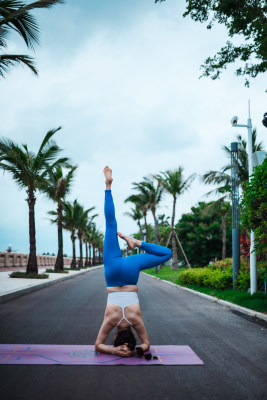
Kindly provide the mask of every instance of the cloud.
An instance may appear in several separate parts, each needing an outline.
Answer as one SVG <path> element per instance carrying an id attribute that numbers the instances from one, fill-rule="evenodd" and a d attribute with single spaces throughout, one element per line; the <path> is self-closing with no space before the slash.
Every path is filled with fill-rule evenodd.
<path id="1" fill-rule="evenodd" d="M 108 8 L 100 9 L 98 3 L 80 1 L 57 8 L 50 14 L 42 14 L 40 21 L 43 27 L 42 46 L 36 53 L 40 75 L 37 80 L 25 69 L 14 69 L 1 84 L 0 106 L 2 111 L 1 124 L 1 133 L 19 142 L 23 141 L 36 151 L 47 130 L 63 125 L 63 129 L 54 136 L 64 151 L 79 167 L 70 198 L 78 198 L 86 207 L 97 206 L 98 224 L 104 231 L 103 202 L 103 183 L 102 168 L 107 164 L 114 168 L 114 197 L 116 201 L 116 213 L 122 232 L 131 233 L 137 229 L 135 223 L 122 214 L 130 208 L 123 201 L 131 192 L 131 182 L 140 180 L 147 174 L 183 166 L 186 177 L 193 172 L 203 173 L 210 169 L 218 169 L 227 162 L 221 146 L 235 140 L 236 134 L 241 133 L 246 137 L 246 130 L 234 130 L 230 124 L 231 117 L 236 113 L 244 123 L 247 117 L 247 98 L 251 98 L 253 123 L 258 126 L 259 140 L 263 140 L 264 136 L 261 124 L 264 100 L 263 77 L 252 81 L 250 89 L 244 88 L 242 80 L 233 76 L 234 66 L 223 73 L 221 80 L 198 79 L 200 73 L 199 66 L 208 55 L 212 55 L 224 44 L 226 37 L 225 31 L 221 26 L 210 32 L 202 25 L 181 17 L 181 6 L 170 0 L 162 7 L 155 6 L 151 0 L 132 2 L 103 2 Z M 0 178 L 5 194 L 0 201 L 2 213 L 0 247 L 5 247 L 12 230 L 14 246 L 28 251 L 28 233 L 26 204 L 10 178 Z M 42 197 L 38 197 L 36 213 L 38 251 L 57 251 L 56 228 L 46 220 L 46 212 L 54 206 Z M 201 196 L 210 189 L 196 181 L 189 192 L 178 199 L 177 218 L 201 200 Z M 167 196 L 162 206 L 165 213 L 171 213 L 171 200 Z M 66 234 L 66 251 L 71 255 L 71 244 Z M 21 42 L 15 40 L 12 50 L 20 49 Z"/>

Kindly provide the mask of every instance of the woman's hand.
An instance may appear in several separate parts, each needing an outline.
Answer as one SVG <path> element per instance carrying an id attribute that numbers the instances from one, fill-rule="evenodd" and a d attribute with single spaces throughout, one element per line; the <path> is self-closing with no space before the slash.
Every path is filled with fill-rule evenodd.
<path id="1" fill-rule="evenodd" d="M 114 347 L 113 352 L 113 354 L 117 355 L 121 357 L 131 357 L 134 353 L 134 351 L 132 351 L 128 348 L 127 344 L 122 345 L 117 347 Z"/>

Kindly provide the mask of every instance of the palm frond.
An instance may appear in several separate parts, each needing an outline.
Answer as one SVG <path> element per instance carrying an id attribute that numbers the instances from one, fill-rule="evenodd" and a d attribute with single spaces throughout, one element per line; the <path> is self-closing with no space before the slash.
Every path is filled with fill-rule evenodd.
<path id="1" fill-rule="evenodd" d="M 36 75 L 38 75 L 38 72 L 34 64 L 33 59 L 32 57 L 24 55 L 16 55 L 2 54 L 4 55 L 0 55 L 0 76 L 4 77 L 6 72 L 8 71 L 10 67 L 15 65 L 17 64 L 21 64 L 25 65 Z"/>

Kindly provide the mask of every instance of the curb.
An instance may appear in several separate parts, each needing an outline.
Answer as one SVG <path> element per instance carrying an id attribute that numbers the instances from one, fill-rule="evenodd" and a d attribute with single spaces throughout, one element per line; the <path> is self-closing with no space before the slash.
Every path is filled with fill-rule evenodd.
<path id="1" fill-rule="evenodd" d="M 245 314 L 249 316 L 258 318 L 262 320 L 267 321 L 267 315 L 235 304 L 227 301 L 223 300 L 217 298 L 197 291 L 180 285 L 175 284 L 169 281 L 163 280 L 157 277 L 150 275 L 146 273 L 143 272 L 141 273 L 152 278 L 176 287 L 186 291 L 188 291 L 198 296 L 202 297 L 231 309 L 238 311 Z"/>
<path id="2" fill-rule="evenodd" d="M 58 279 L 51 281 L 49 281 L 27 288 L 16 291 L 2 295 L 0 295 L 0 304 L 4 303 L 16 298 L 36 291 L 43 288 L 56 284 L 56 283 L 82 275 L 93 270 L 95 270 L 103 267 L 103 265 L 99 266 L 93 267 L 87 269 L 83 271 L 78 272 L 74 275 L 71 275 L 60 277 Z"/>

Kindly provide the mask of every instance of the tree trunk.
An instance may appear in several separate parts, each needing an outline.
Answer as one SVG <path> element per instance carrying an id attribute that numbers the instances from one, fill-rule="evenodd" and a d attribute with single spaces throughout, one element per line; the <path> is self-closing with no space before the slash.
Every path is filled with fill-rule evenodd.
<path id="1" fill-rule="evenodd" d="M 95 265 L 96 261 L 95 257 L 96 259 L 95 254 L 95 246 L 93 243 L 93 258 L 92 262 L 93 266 Z"/>
<path id="2" fill-rule="evenodd" d="M 76 254 L 75 243 L 76 235 L 75 237 L 75 232 L 73 229 L 71 236 L 72 243 L 73 249 L 73 256 L 71 264 L 71 268 L 76 268 Z"/>
<path id="3" fill-rule="evenodd" d="M 92 265 L 92 258 L 91 249 L 91 245 L 89 242 L 89 261 L 91 267 Z"/>
<path id="4" fill-rule="evenodd" d="M 79 231 L 78 234 L 78 235 L 80 247 L 80 256 L 78 265 L 79 269 L 81 267 L 83 267 L 83 255 L 82 240 L 82 235 Z"/>
<path id="5" fill-rule="evenodd" d="M 222 216 L 222 226 L 221 224 L 222 230 L 222 259 L 223 261 L 226 257 L 226 217 L 224 216 Z"/>
<path id="6" fill-rule="evenodd" d="M 33 273 L 38 274 L 38 270 L 36 252 L 36 244 L 35 223 L 35 203 L 36 199 L 33 191 L 28 191 L 28 197 L 27 201 L 29 206 L 29 232 L 30 246 L 30 250 L 26 273 L 29 274 L 29 273 Z"/>
<path id="7" fill-rule="evenodd" d="M 57 209 L 58 215 L 58 252 L 56 261 L 55 265 L 55 269 L 64 270 L 63 248 L 63 243 L 62 224 L 62 209 L 63 209 L 61 201 L 59 201 L 58 206 L 58 211 Z"/>
<path id="8" fill-rule="evenodd" d="M 145 226 L 146 236 L 145 241 L 148 242 L 149 242 L 149 237 L 148 228 L 146 216 L 146 213 L 144 213 Z"/>
<path id="9" fill-rule="evenodd" d="M 101 264 L 100 251 L 100 249 L 98 249 L 98 263 Z"/>
<path id="10" fill-rule="evenodd" d="M 155 228 L 155 240 L 156 244 L 159 244 L 159 233 L 158 222 L 156 216 L 155 210 L 152 210 L 153 218 L 154 218 Z"/>
<path id="11" fill-rule="evenodd" d="M 85 266 L 88 266 L 89 265 L 88 260 L 88 253 L 87 240 L 85 242 L 86 256 L 85 262 Z"/>
<path id="12" fill-rule="evenodd" d="M 174 228 L 175 214 L 176 202 L 176 198 L 177 197 L 173 196 L 173 208 L 171 224 L 171 229 L 172 235 L 171 233 L 172 243 L 173 261 L 172 265 L 172 269 L 177 270 L 178 270 L 178 265 L 177 248 L 176 239 L 174 233 Z"/>
<path id="13" fill-rule="evenodd" d="M 144 236 L 140 221 L 139 219 L 138 222 L 138 226 L 141 234 L 141 238 L 143 242 L 144 240 Z"/>

